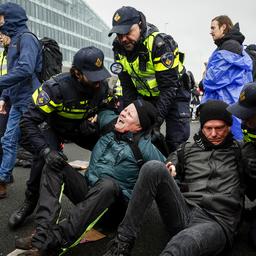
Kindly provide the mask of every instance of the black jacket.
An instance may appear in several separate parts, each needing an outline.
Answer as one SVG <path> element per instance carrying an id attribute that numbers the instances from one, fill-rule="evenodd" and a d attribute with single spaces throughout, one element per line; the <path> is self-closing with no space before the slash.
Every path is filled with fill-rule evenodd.
<path id="1" fill-rule="evenodd" d="M 180 176 L 181 185 L 181 189 L 186 200 L 190 204 L 199 206 L 211 215 L 223 228 L 230 243 L 232 243 L 234 235 L 238 228 L 238 224 L 240 223 L 244 200 L 244 188 L 242 176 L 243 174 L 243 167 L 238 163 L 242 162 L 242 156 L 241 151 L 237 144 L 233 142 L 232 136 L 228 136 L 224 142 L 221 145 L 215 146 L 207 142 L 200 132 L 199 134 L 195 136 L 195 142 L 186 144 L 182 155 L 178 153 L 181 148 L 170 156 L 169 160 L 176 164 L 177 175 Z"/>
<path id="2" fill-rule="evenodd" d="M 90 90 L 78 82 L 68 73 L 64 73 L 54 77 L 43 84 L 42 88 L 36 89 L 44 92 L 44 93 L 34 98 L 33 102 L 29 105 L 28 110 L 21 119 L 20 125 L 22 134 L 22 142 L 31 145 L 30 149 L 37 153 L 48 146 L 42 133 L 39 127 L 45 121 L 55 133 L 58 136 L 62 139 L 72 140 L 82 135 L 81 124 L 89 118 L 96 114 L 100 106 L 106 98 L 108 94 L 108 86 L 106 82 L 101 82 L 100 90 L 96 93 Z M 73 117 L 68 115 L 74 110 L 78 110 L 82 114 L 77 117 L 71 118 Z"/>

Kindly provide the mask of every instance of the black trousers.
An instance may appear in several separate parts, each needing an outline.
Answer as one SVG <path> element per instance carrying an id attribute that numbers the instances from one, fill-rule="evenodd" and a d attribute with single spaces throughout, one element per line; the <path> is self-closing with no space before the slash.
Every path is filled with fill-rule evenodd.
<path id="1" fill-rule="evenodd" d="M 121 195 L 118 184 L 113 180 L 109 178 L 105 178 L 98 181 L 94 186 L 90 187 L 85 177 L 68 165 L 60 172 L 53 171 L 49 166 L 45 165 L 41 181 L 40 195 L 36 217 L 37 229 L 32 241 L 33 246 L 42 250 L 46 251 L 50 249 L 55 250 L 72 245 L 85 231 L 89 224 L 95 221 L 107 209 L 120 199 Z M 59 221 L 59 214 L 61 210 L 60 198 L 62 191 L 72 201 L 75 206 L 71 209 L 70 213 L 66 219 Z"/>
<path id="2" fill-rule="evenodd" d="M 30 176 L 26 184 L 27 184 L 27 188 L 25 192 L 25 195 L 28 200 L 32 201 L 37 202 L 39 195 L 40 182 L 43 168 L 45 164 L 44 158 L 38 155 L 39 154 L 34 154 L 33 156 L 33 160 L 30 173 Z M 41 130 L 50 148 L 56 150 L 61 150 L 61 139 L 48 127 L 44 128 L 41 129 Z"/>
<path id="3" fill-rule="evenodd" d="M 76 134 L 74 133 L 72 137 L 58 134 L 47 125 L 45 127 L 40 130 L 43 134 L 50 148 L 56 150 L 61 150 L 61 144 L 66 140 L 64 139 L 70 140 L 79 146 L 86 149 L 91 150 L 96 143 L 98 138 L 97 134 L 84 137 L 82 134 Z M 27 188 L 25 194 L 25 195 L 27 199 L 35 202 L 38 200 L 39 196 L 39 190 L 42 171 L 43 168 L 45 164 L 45 162 L 43 158 L 36 154 L 34 154 L 33 157 L 33 161 L 31 169 L 30 176 L 27 182 Z"/>
<path id="4" fill-rule="evenodd" d="M 190 135 L 190 101 L 191 97 L 190 90 L 187 89 L 182 86 L 178 89 L 177 94 L 175 100 L 172 105 L 169 109 L 168 114 L 165 119 L 166 123 L 166 141 L 167 145 L 169 148 L 169 152 L 171 152 L 175 151 L 180 144 L 188 140 L 188 139 Z"/>

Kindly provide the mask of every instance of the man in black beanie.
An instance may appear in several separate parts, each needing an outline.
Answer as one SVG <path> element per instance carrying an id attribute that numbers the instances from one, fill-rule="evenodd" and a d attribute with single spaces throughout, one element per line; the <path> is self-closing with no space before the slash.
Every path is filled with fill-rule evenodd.
<path id="1" fill-rule="evenodd" d="M 51 165 L 46 165 L 41 180 L 40 196 L 36 216 L 37 227 L 33 236 L 22 238 L 16 240 L 16 248 L 27 249 L 22 255 L 38 256 L 45 255 L 59 255 L 60 249 L 72 247 L 80 239 L 84 233 L 92 228 L 90 224 L 98 221 L 102 215 L 113 225 L 114 221 L 119 223 L 123 217 L 134 186 L 138 176 L 141 165 L 137 158 L 138 151 L 140 152 L 143 163 L 152 160 L 165 161 L 165 157 L 154 147 L 147 132 L 154 125 L 156 118 L 156 109 L 152 104 L 143 100 L 136 100 L 124 109 L 119 116 L 112 110 L 103 110 L 98 115 L 98 122 L 100 127 L 104 132 L 92 151 L 88 170 L 85 175 L 85 177 L 73 169 L 70 165 L 66 164 L 64 168 L 59 170 L 53 169 Z M 59 199 L 62 193 L 62 186 L 64 183 L 64 193 L 75 205 L 71 210 L 67 219 L 63 220 L 56 224 L 61 208 Z M 118 213 L 114 212 L 113 209 L 118 209 Z M 113 213 L 115 217 L 113 222 Z M 106 127 L 110 128 L 108 131 Z"/>
<path id="2" fill-rule="evenodd" d="M 170 240 L 160 255 L 164 256 L 171 255 L 180 256 L 217 255 L 228 245 L 232 245 L 233 239 L 237 231 L 241 216 L 244 198 L 240 177 L 240 149 L 233 139 L 230 129 L 232 122 L 232 115 L 226 110 L 227 104 L 221 101 L 210 101 L 203 104 L 200 108 L 200 117 L 201 127 L 199 133 L 195 135 L 193 143 L 188 142 L 183 144 L 178 150 L 170 155 L 166 164 L 156 161 L 149 161 L 142 166 L 127 209 L 125 217 L 119 226 L 117 235 L 108 249 L 104 256 L 129 256 L 140 229 L 145 211 L 149 208 L 155 199 L 161 216 L 171 236 Z M 174 176 L 180 179 L 180 188 L 175 181 Z"/>
<path id="3" fill-rule="evenodd" d="M 200 104 L 199 111 L 200 115 L 200 119 L 201 129 L 207 121 L 212 120 L 221 120 L 225 122 L 228 126 L 232 126 L 233 121 L 232 117 L 228 111 L 226 109 L 228 106 L 228 104 L 222 101 L 218 100 L 209 100 L 208 102 L 201 105 Z"/>

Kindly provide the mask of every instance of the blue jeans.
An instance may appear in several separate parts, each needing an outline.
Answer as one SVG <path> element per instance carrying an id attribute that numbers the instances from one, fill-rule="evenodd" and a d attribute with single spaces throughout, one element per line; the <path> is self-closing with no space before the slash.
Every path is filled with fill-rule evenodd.
<path id="1" fill-rule="evenodd" d="M 164 163 L 156 161 L 149 161 L 142 167 L 136 184 L 124 218 L 118 229 L 118 233 L 132 242 L 136 238 L 142 223 L 143 216 L 154 200 L 155 200 L 158 206 L 160 214 L 167 229 L 172 237 L 160 255 L 165 256 L 169 255 L 178 256 L 216 255 L 224 249 L 227 241 L 224 231 L 220 225 L 206 212 L 200 207 L 189 205 L 180 191 L 176 183 L 167 170 Z"/>
<path id="2" fill-rule="evenodd" d="M 6 130 L 3 137 L 1 139 L 3 154 L 0 169 L 0 181 L 6 183 L 10 181 L 11 172 L 15 165 L 16 156 L 19 138 L 20 138 L 20 126 L 19 128 L 20 119 L 23 113 L 27 110 L 27 106 L 12 106 L 10 110 Z"/>

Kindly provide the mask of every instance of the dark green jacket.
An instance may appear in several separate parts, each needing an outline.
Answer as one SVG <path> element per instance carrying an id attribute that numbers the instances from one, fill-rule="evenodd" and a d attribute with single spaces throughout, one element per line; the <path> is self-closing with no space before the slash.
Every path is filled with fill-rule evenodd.
<path id="1" fill-rule="evenodd" d="M 92 186 L 97 180 L 99 180 L 101 177 L 108 176 L 115 179 L 118 183 L 124 195 L 129 198 L 131 197 L 131 193 L 137 179 L 139 172 L 139 167 L 134 156 L 132 151 L 129 145 L 125 141 L 117 139 L 114 130 L 102 136 L 97 143 L 94 148 L 91 155 L 89 167 L 87 174 L 87 176 Z M 151 160 L 158 160 L 164 163 L 165 158 L 151 142 L 150 136 L 142 135 L 139 141 L 139 147 L 142 154 L 145 162 Z M 117 117 L 117 116 L 113 111 L 108 110 L 101 112 L 98 116 L 98 120 L 101 128 L 103 127 Z M 123 136 L 128 136 L 132 135 L 128 133 Z"/>

